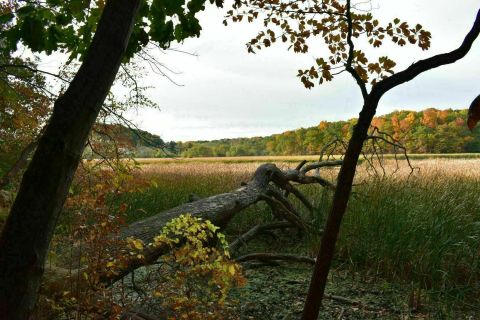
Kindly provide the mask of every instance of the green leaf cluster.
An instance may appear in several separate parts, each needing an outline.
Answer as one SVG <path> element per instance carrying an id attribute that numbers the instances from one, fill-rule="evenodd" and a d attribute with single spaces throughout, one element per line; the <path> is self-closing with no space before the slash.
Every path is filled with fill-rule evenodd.
<path id="1" fill-rule="evenodd" d="M 21 1 L 16 0 L 5 4 L 0 4 L 0 53 L 7 56 L 18 50 L 21 45 L 27 47 L 35 53 L 43 52 L 49 54 L 55 51 L 70 53 L 70 60 L 84 57 L 95 32 L 97 24 L 106 4 L 106 0 L 70 0 L 66 1 L 56 0 L 46 0 L 45 2 Z M 127 60 L 151 42 L 162 48 L 168 48 L 173 41 L 180 42 L 189 37 L 199 37 L 201 29 L 197 14 L 205 9 L 206 1 L 221 7 L 224 0 L 141 0 L 141 6 L 127 50 L 126 55 Z"/>

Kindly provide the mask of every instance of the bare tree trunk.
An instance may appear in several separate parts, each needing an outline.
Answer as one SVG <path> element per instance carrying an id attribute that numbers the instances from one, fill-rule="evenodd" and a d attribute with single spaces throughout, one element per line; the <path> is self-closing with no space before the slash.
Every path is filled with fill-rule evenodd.
<path id="1" fill-rule="evenodd" d="M 450 52 L 437 55 L 427 59 L 418 61 L 406 69 L 383 80 L 373 87 L 370 93 L 365 92 L 364 97 L 365 102 L 347 149 L 342 167 L 338 176 L 337 187 L 324 232 L 311 281 L 302 317 L 303 320 L 316 320 L 324 293 L 329 272 L 342 220 L 346 210 L 352 186 L 356 166 L 370 125 L 381 97 L 391 89 L 413 79 L 421 73 L 444 65 L 453 63 L 463 58 L 470 50 L 474 42 L 480 33 L 480 10 L 472 28 L 458 48 Z"/>
<path id="2" fill-rule="evenodd" d="M 139 0 L 109 0 L 106 5 L 87 55 L 78 72 L 64 95 L 55 102 L 53 113 L 30 164 L 23 177 L 18 193 L 0 237 L 0 320 L 28 319 L 34 307 L 50 240 L 73 177 L 83 152 L 86 140 L 116 75 L 128 43 L 140 2 Z"/>
<path id="3" fill-rule="evenodd" d="M 378 102 L 364 106 L 347 148 L 343 164 L 338 175 L 337 186 L 322 238 L 321 245 L 317 256 L 315 265 L 304 310 L 303 319 L 316 319 L 318 315 L 319 309 L 324 293 L 328 275 L 333 258 L 335 247 L 343 217 L 346 211 L 347 205 L 351 191 L 354 177 L 358 160 L 372 120 L 375 113 Z"/>

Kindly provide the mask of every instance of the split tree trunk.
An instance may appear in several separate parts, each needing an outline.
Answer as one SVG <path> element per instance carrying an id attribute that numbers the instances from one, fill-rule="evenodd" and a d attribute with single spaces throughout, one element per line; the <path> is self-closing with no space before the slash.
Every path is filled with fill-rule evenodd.
<path id="1" fill-rule="evenodd" d="M 55 102 L 53 113 L 29 166 L 23 177 L 18 193 L 0 238 L 0 319 L 4 320 L 28 319 L 34 307 L 43 271 L 46 255 L 51 238 L 74 174 L 80 160 L 89 133 L 113 82 L 125 52 L 135 20 L 140 0 L 109 0 L 106 5 L 88 53 L 77 74 L 64 95 Z"/>

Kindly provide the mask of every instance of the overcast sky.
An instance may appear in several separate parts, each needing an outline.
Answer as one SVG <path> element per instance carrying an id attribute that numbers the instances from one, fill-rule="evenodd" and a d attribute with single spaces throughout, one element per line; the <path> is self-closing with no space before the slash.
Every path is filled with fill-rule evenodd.
<path id="1" fill-rule="evenodd" d="M 140 128 L 159 135 L 166 140 L 199 140 L 266 135 L 292 129 L 317 125 L 322 120 L 339 120 L 357 117 L 361 107 L 360 92 L 349 75 L 338 77 L 334 82 L 306 90 L 296 76 L 298 69 L 310 67 L 316 56 L 327 56 L 328 53 L 317 48 L 306 54 L 295 54 L 279 43 L 254 55 L 246 52 L 245 44 L 259 29 L 259 25 L 245 23 L 223 26 L 223 17 L 229 5 L 222 9 L 210 7 L 199 17 L 204 30 L 199 38 L 189 39 L 176 48 L 196 53 L 197 57 L 173 52 L 158 55 L 159 59 L 171 68 L 182 73 L 173 78 L 184 86 L 176 86 L 164 78 L 154 74 L 145 79 L 145 84 L 153 86 L 148 95 L 161 106 L 161 110 L 143 110 L 131 116 Z M 432 48 L 425 52 L 416 47 L 402 48 L 390 45 L 368 52 L 375 55 L 387 54 L 398 63 L 397 71 L 422 58 L 456 48 L 472 25 L 480 5 L 479 0 L 404 0 L 400 1 L 384 0 L 372 0 L 376 8 L 373 15 L 385 23 L 398 16 L 411 24 L 420 23 L 433 34 Z M 387 94 L 380 103 L 378 114 L 383 114 L 400 109 L 420 110 L 428 107 L 443 108 L 466 108 L 476 95 L 480 94 L 480 41 L 478 41 L 466 58 L 455 64 L 429 72 Z"/>

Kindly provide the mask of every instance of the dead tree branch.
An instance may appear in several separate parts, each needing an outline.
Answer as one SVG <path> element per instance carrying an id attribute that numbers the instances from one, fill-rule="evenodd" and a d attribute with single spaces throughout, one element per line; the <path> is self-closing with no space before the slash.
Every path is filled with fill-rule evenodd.
<path id="1" fill-rule="evenodd" d="M 291 228 L 293 227 L 291 223 L 287 221 L 278 221 L 257 225 L 238 237 L 234 241 L 230 243 L 229 248 L 230 252 L 236 252 L 242 246 L 246 244 L 255 237 L 259 234 L 265 231 L 268 231 L 276 229 L 280 229 Z"/>
<path id="2" fill-rule="evenodd" d="M 253 261 L 253 260 L 265 262 L 277 261 L 300 262 L 300 263 L 315 264 L 315 259 L 308 257 L 289 254 L 283 254 L 261 253 L 254 253 L 252 254 L 248 254 L 235 259 L 236 262 L 242 262 Z"/>

